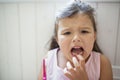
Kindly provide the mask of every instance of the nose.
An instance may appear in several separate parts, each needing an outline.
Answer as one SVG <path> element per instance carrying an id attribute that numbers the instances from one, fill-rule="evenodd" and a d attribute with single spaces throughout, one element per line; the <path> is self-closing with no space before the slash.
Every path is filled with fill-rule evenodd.
<path id="1" fill-rule="evenodd" d="M 73 42 L 81 42 L 80 34 L 75 34 L 73 37 Z"/>

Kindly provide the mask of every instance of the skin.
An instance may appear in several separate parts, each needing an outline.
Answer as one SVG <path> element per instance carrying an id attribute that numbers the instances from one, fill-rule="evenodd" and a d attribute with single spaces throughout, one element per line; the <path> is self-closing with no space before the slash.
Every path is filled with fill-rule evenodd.
<path id="1" fill-rule="evenodd" d="M 67 67 L 69 67 L 65 65 L 67 62 L 68 61 L 70 62 L 71 66 L 71 68 L 67 71 L 69 72 L 64 74 L 71 80 L 78 80 L 76 79 L 82 80 L 86 80 L 88 79 L 85 69 L 85 62 L 89 56 L 92 50 L 94 42 L 95 42 L 96 36 L 95 31 L 94 33 L 93 25 L 91 21 L 87 15 L 83 14 L 77 14 L 73 16 L 69 18 L 70 17 L 62 19 L 59 21 L 59 25 L 57 26 L 59 26 L 58 30 L 57 41 L 60 47 L 59 58 L 58 57 L 59 66 L 63 68 Z M 71 53 L 71 49 L 74 47 L 81 47 L 79 46 L 83 47 L 84 51 L 82 54 L 83 55 L 79 55 L 75 53 L 73 54 L 76 54 L 76 57 L 79 61 L 79 66 L 76 66 L 72 59 L 74 57 Z M 82 77 L 80 76 L 78 75 L 82 75 Z M 73 69 L 75 68 L 76 70 Z M 64 64 L 64 66 L 62 65 Z M 72 74 L 69 74 L 70 73 Z"/>
<path id="2" fill-rule="evenodd" d="M 88 80 L 88 77 L 85 68 L 85 64 L 89 58 L 91 52 L 93 48 L 93 45 L 96 39 L 96 33 L 94 32 L 93 25 L 90 19 L 87 15 L 83 14 L 77 14 L 71 17 L 66 18 L 59 20 L 57 38 L 56 36 L 56 40 L 60 48 L 60 49 L 57 56 L 58 60 L 58 66 L 63 69 L 68 68 L 66 69 L 68 70 L 63 73 L 71 80 Z M 101 63 L 100 80 L 112 80 L 112 69 L 109 60 L 103 55 L 100 56 Z M 81 55 L 74 53 L 77 55 L 73 56 L 71 53 L 71 49 L 74 47 L 80 47 L 81 45 L 84 49 L 84 53 L 83 51 Z M 41 75 L 40 73 L 39 80 L 42 80 Z M 104 66 L 105 65 L 107 66 Z"/>
<path id="3" fill-rule="evenodd" d="M 66 59 L 72 62 L 72 57 L 74 57 L 70 54 L 71 52 L 71 48 L 76 47 L 80 47 L 80 46 L 84 48 L 84 54 L 82 55 L 86 60 L 90 54 L 90 53 L 92 50 L 93 46 L 96 36 L 96 35 L 92 26 L 93 26 L 91 21 L 87 15 L 81 14 L 77 14 L 75 15 L 70 18 L 66 18 L 62 19 L 59 21 L 59 25 L 57 26 L 59 26 L 58 30 L 57 41 L 60 47 L 61 52 L 59 53 L 62 53 L 64 55 L 65 59 Z"/>
<path id="4" fill-rule="evenodd" d="M 109 60 L 106 56 L 102 55 L 101 55 L 100 59 L 101 57 L 101 66 L 99 67 L 101 67 L 100 80 L 113 80 L 112 68 Z"/>

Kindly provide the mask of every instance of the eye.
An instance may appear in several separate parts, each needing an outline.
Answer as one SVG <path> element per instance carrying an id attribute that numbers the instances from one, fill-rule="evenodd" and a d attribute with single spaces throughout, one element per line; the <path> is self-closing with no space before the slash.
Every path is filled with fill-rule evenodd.
<path id="1" fill-rule="evenodd" d="M 86 34 L 90 32 L 86 30 L 82 30 L 81 32 L 82 34 Z"/>
<path id="2" fill-rule="evenodd" d="M 64 32 L 63 35 L 67 35 L 71 34 L 71 32 Z"/>

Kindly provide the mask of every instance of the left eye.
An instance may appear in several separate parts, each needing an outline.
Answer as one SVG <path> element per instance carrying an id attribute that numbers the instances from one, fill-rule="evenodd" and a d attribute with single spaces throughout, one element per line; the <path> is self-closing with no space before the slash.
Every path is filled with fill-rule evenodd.
<path id="1" fill-rule="evenodd" d="M 90 32 L 86 30 L 82 30 L 81 33 L 88 33 Z"/>

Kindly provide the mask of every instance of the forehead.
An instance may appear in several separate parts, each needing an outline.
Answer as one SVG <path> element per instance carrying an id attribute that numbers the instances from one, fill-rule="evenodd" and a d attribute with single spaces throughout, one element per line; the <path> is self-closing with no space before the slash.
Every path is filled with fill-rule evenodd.
<path id="1" fill-rule="evenodd" d="M 92 22 L 88 15 L 84 14 L 76 14 L 70 17 L 67 17 L 59 20 L 59 24 L 57 25 L 64 27 L 62 26 L 66 27 L 79 26 L 87 26 L 85 27 L 93 26 Z"/>

